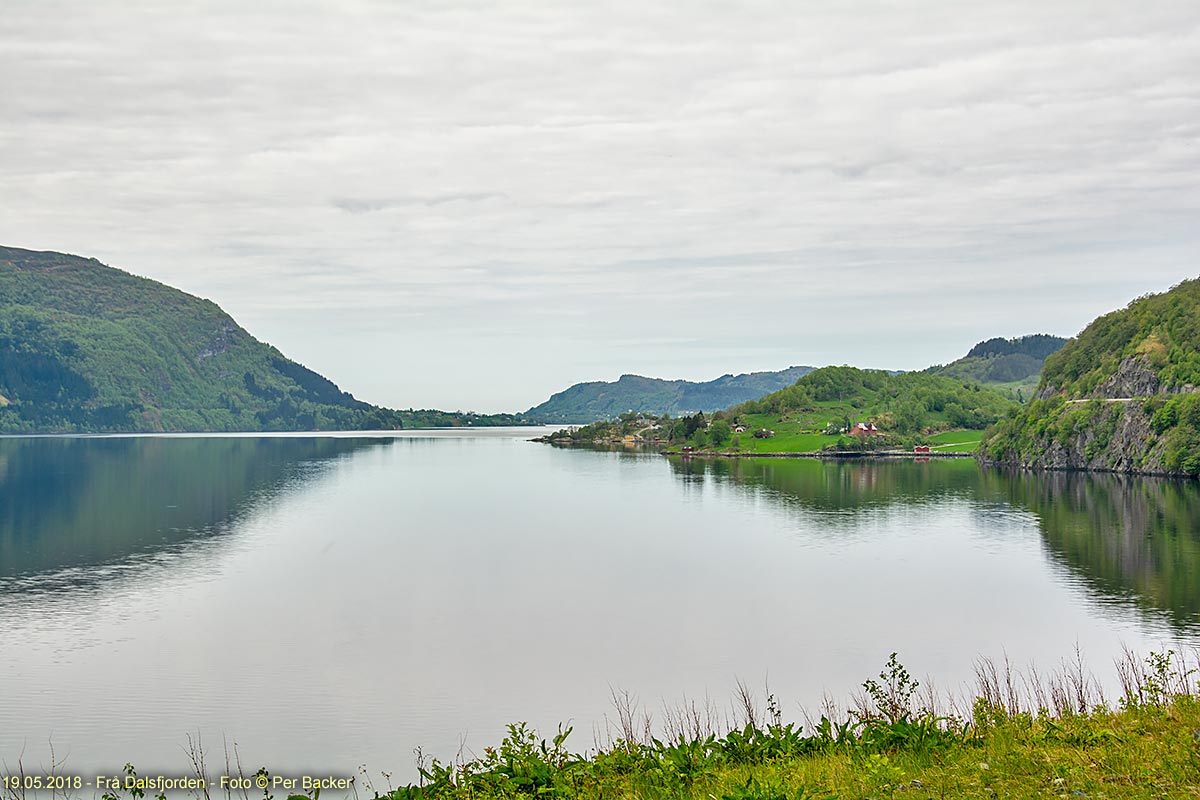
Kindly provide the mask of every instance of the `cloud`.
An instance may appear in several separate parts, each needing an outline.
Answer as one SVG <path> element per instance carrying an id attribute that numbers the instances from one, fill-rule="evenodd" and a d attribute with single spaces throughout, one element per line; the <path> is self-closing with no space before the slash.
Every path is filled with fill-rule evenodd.
<path id="1" fill-rule="evenodd" d="M 660 368 L 698 378 L 794 363 L 873 363 L 907 369 L 953 358 L 979 339 L 1038 330 L 1071 333 L 1096 314 L 1193 274 L 1200 242 L 1200 90 L 1200 13 L 1193 3 L 955 3 L 543 4 L 178 2 L 167 5 L 66 1 L 15 3 L 0 20 L 0 197 L 0 242 L 79 252 L 215 299 L 263 337 L 371 399 L 397 404 L 524 408 L 573 380 Z M 496 371 L 487 382 L 465 380 L 457 364 L 484 351 Z M 336 353 L 385 341 L 390 345 L 355 367 Z M 681 356 L 669 344 L 686 324 L 697 341 Z M 557 359 L 551 368 L 521 350 L 532 343 Z M 649 342 L 639 353 L 612 343 L 632 336 Z M 434 356 L 417 359 L 403 343 L 417 341 Z M 384 360 L 405 378 L 379 375 Z"/>
<path id="2" fill-rule="evenodd" d="M 334 207 L 351 214 L 362 214 L 412 206 L 423 206 L 430 208 L 455 203 L 473 203 L 496 199 L 506 199 L 506 195 L 497 193 L 475 192 L 461 192 L 422 197 L 405 197 L 374 199 L 358 198 L 339 198 L 332 201 Z"/>

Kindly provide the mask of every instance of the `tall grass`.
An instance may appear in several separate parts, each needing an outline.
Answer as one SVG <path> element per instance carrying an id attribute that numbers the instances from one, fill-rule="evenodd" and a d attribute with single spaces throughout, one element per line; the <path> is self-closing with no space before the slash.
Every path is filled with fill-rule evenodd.
<path id="1" fill-rule="evenodd" d="M 1195 649 L 1153 652 L 1143 658 L 1127 648 L 1115 662 L 1121 694 L 1111 699 L 1078 652 L 1052 672 L 1015 668 L 1009 660 L 978 659 L 972 686 L 956 695 L 917 681 L 893 654 L 877 677 L 866 680 L 844 708 L 826 697 L 817 714 L 803 713 L 803 724 L 785 722 L 778 701 L 766 686 L 760 695 L 740 681 L 725 709 L 706 697 L 663 706 L 659 722 L 627 692 L 613 692 L 614 719 L 597 733 L 593 750 L 572 755 L 558 736 L 550 746 L 526 728 L 511 729 L 501 748 L 485 757 L 422 770 L 419 783 L 390 793 L 390 798 L 587 797 L 666 797 L 756 800 L 827 797 L 997 797 L 1002 790 L 1012 796 L 1200 797 L 1200 702 L 1196 699 L 1200 654 Z M 554 769 L 536 770 L 510 760 L 516 752 L 554 754 Z"/>

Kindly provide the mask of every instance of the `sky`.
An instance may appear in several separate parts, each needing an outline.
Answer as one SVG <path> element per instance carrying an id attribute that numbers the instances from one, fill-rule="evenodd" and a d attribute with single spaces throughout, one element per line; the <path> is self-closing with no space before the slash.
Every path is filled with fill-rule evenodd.
<path id="1" fill-rule="evenodd" d="M 0 245 L 77 253 L 212 299 L 256 336 L 368 401 L 395 407 L 521 411 L 580 380 L 613 380 L 623 373 L 705 380 L 727 373 L 827 364 L 909 370 L 954 360 L 983 338 L 1041 332 L 1072 336 L 1096 316 L 1200 273 L 1200 9 L 1196 2 L 806 2 L 484 2 L 4 0 L 0 21 Z"/>

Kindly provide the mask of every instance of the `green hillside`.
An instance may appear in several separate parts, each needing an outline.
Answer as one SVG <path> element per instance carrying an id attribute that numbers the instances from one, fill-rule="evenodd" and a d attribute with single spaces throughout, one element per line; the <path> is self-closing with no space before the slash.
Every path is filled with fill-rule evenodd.
<path id="1" fill-rule="evenodd" d="M 754 399 L 792 384 L 795 380 L 812 371 L 812 367 L 794 366 L 785 370 L 734 375 L 728 374 L 707 382 L 669 380 L 624 374 L 615 382 L 596 381 L 576 384 L 525 412 L 526 417 L 550 423 L 586 423 L 615 418 L 622 413 L 637 412 L 653 415 L 690 413 L 715 411 L 747 400 Z"/>
<path id="2" fill-rule="evenodd" d="M 1039 468 L 1104 469 L 1116 471 L 1200 475 L 1200 394 L 1195 393 L 1200 381 L 1200 278 L 1181 283 L 1167 292 L 1138 298 L 1126 308 L 1100 317 L 1064 347 L 1047 358 L 1035 402 L 1011 416 L 987 434 L 984 455 L 988 460 Z"/>
<path id="3" fill-rule="evenodd" d="M 508 422 L 512 419 L 427 411 L 393 411 L 359 401 L 327 379 L 289 359 L 273 347 L 255 339 L 215 304 L 165 285 L 76 256 L 0 247 L 0 432 L 239 431 L 353 429 L 392 429 L 404 427 Z"/>
<path id="4" fill-rule="evenodd" d="M 722 452 L 767 453 L 812 453 L 828 447 L 904 447 L 923 442 L 948 451 L 969 451 L 975 449 L 985 427 L 1001 418 L 1017 404 L 993 388 L 926 373 L 892 373 L 844 366 L 820 368 L 802 377 L 790 387 L 709 415 L 698 414 L 678 419 L 644 420 L 633 414 L 611 423 L 598 423 L 581 429 L 568 436 L 573 441 L 615 441 L 628 435 L 664 439 L 673 443 Z M 862 440 L 848 435 L 848 429 L 860 422 L 874 422 L 877 432 Z M 768 438 L 753 435 L 763 429 L 774 432 Z"/>
<path id="5" fill-rule="evenodd" d="M 725 414 L 751 431 L 763 428 L 775 431 L 776 436 L 751 443 L 755 449 L 764 452 L 792 452 L 790 439 L 805 447 L 798 451 L 849 443 L 842 430 L 859 422 L 873 422 L 880 433 L 865 444 L 873 446 L 907 445 L 916 442 L 951 445 L 972 444 L 973 440 L 947 436 L 939 443 L 935 434 L 959 430 L 981 430 L 1004 415 L 1015 404 L 1001 393 L 986 386 L 937 375 L 866 370 L 843 366 L 819 369 L 802 378 L 791 387 L 729 409 Z"/>
<path id="6" fill-rule="evenodd" d="M 1064 338 L 1045 334 L 1034 334 L 1011 339 L 995 338 L 978 343 L 962 358 L 948 364 L 931 367 L 926 372 L 966 381 L 988 384 L 1007 393 L 1022 402 L 1031 398 L 1036 390 L 1045 359 L 1051 354 L 1062 348 L 1068 340 Z"/>

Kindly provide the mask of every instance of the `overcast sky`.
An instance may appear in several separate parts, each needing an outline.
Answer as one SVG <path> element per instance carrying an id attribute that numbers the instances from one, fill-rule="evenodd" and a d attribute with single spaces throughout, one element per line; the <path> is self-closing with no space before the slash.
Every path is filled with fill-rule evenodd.
<path id="1" fill-rule="evenodd" d="M 214 300 L 254 334 L 366 400 L 391 406 L 520 411 L 579 380 L 614 379 L 623 372 L 694 379 L 802 364 L 914 369 L 955 359 L 981 338 L 1039 332 L 1073 335 L 1095 316 L 1200 272 L 1200 3 L 1176 2 L 680 2 L 202 2 L 4 0 L 0 21 L 0 244 L 81 254 Z"/>

